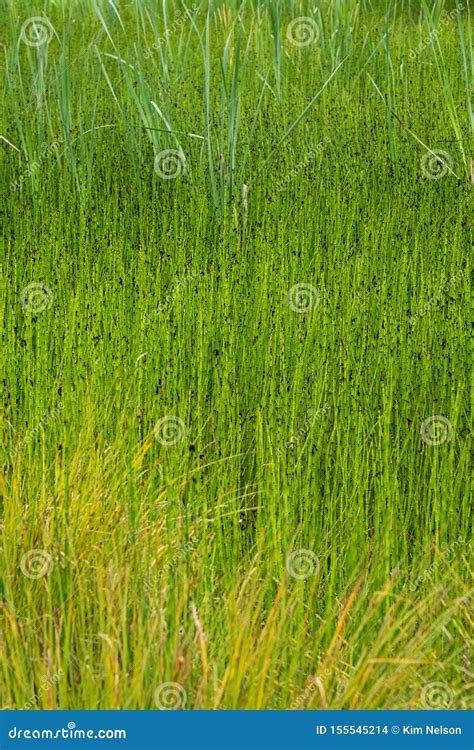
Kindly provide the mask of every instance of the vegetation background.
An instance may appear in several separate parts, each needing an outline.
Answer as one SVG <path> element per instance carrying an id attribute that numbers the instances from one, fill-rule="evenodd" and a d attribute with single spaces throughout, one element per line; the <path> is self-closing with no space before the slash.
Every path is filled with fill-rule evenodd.
<path id="1" fill-rule="evenodd" d="M 0 284 L 2 432 L 2 705 L 10 708 L 120 709 L 467 708 L 472 690 L 469 635 L 471 605 L 468 344 L 473 73 L 472 18 L 469 3 L 358 0 L 268 1 L 89 0 L 37 3 L 1 0 L 3 106 L 0 126 L 5 222 Z"/>

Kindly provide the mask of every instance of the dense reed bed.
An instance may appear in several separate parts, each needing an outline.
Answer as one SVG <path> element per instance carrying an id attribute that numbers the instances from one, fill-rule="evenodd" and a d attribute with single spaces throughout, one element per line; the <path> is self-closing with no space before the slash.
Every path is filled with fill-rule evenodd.
<path id="1" fill-rule="evenodd" d="M 472 194 L 472 21 L 468 4 L 401 2 L 206 2 L 98 1 L 29 3 L 13 0 L 2 4 L 3 79 L 2 154 L 4 221 L 0 310 L 3 325 L 1 387 L 3 411 L 0 486 L 3 508 L 2 702 L 11 708 L 284 708 L 466 708 L 473 682 L 469 664 L 470 560 L 468 327 Z"/>

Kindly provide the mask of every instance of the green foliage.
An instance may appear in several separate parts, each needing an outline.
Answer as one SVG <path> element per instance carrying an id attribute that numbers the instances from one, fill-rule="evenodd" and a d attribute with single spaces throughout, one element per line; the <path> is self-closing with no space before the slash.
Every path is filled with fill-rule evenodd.
<path id="1" fill-rule="evenodd" d="M 2 16 L 4 105 L 1 126 L 5 221 L 0 307 L 3 329 L 1 388 L 3 409 L 0 489 L 3 505 L 2 695 L 5 705 L 50 708 L 155 708 L 155 690 L 167 680 L 182 685 L 190 708 L 420 708 L 430 682 L 444 683 L 455 708 L 467 708 L 467 642 L 470 595 L 468 357 L 470 155 L 472 151 L 472 33 L 469 9 L 424 2 L 195 2 L 44 2 L 48 41 L 36 46 L 22 41 L 21 28 L 33 13 L 30 3 L 11 0 Z M 306 578 L 295 577 L 291 556 L 303 550 L 310 568 Z M 156 425 L 173 416 L 171 440 Z M 27 556 L 40 549 L 39 569 Z M 440 432 L 430 432 L 432 415 Z"/>

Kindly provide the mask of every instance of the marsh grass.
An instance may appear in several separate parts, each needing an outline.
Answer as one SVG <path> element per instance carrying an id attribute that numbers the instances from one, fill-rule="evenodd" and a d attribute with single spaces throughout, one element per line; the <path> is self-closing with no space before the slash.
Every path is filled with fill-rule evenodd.
<path id="1" fill-rule="evenodd" d="M 470 520 L 467 314 L 469 295 L 469 156 L 472 152 L 472 27 L 467 6 L 450 24 L 440 24 L 442 3 L 294 2 L 195 3 L 114 2 L 44 3 L 54 33 L 48 44 L 33 48 L 19 40 L 22 23 L 33 14 L 29 3 L 10 0 L 3 15 L 5 107 L 1 126 L 6 208 L 0 311 L 3 327 L 1 492 L 3 503 L 2 701 L 8 706 L 50 708 L 155 708 L 154 693 L 162 682 L 177 681 L 187 693 L 186 708 L 426 708 L 425 687 L 442 682 L 453 708 L 469 707 Z M 21 305 L 22 291 L 33 282 L 48 286 L 53 304 L 35 314 Z M 161 179 L 154 167 L 158 155 L 169 148 L 184 156 L 185 166 L 175 179 Z M 434 414 L 450 420 L 450 439 L 433 446 L 421 438 L 422 425 Z M 292 45 L 286 34 L 290 20 L 308 16 L 317 39 L 307 46 Z M 167 415 L 184 421 L 183 438 L 166 446 L 155 437 L 155 425 Z M 288 569 L 288 557 L 306 549 L 319 559 L 312 573 L 300 581 Z M 453 170 L 431 180 L 420 166 L 424 155 L 447 151 Z M 292 309 L 287 294 L 298 284 L 310 284 L 319 293 L 303 311 Z M 37 578 L 24 575 L 24 555 L 41 549 L 46 565 Z M 435 29 L 439 32 L 414 59 L 409 53 Z M 439 295 L 446 278 L 458 280 Z"/>

